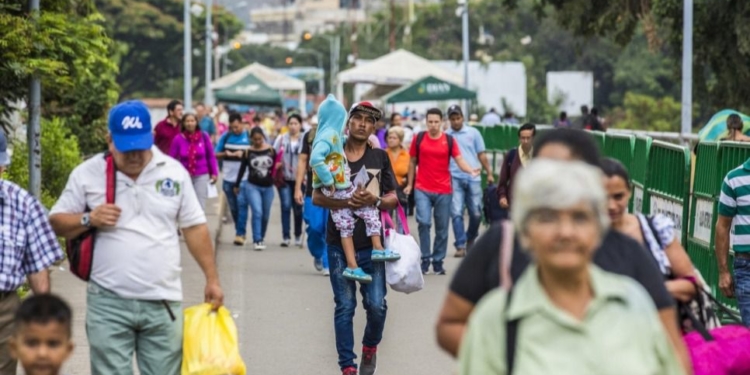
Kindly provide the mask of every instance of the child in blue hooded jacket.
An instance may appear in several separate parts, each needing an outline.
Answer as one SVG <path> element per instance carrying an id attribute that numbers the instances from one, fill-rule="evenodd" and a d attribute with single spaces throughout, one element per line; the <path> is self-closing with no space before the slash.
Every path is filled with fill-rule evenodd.
<path id="1" fill-rule="evenodd" d="M 313 171 L 313 178 L 312 185 L 314 189 L 320 188 L 324 195 L 339 200 L 349 200 L 355 191 L 364 188 L 364 183 L 356 186 L 350 182 L 350 172 L 344 152 L 344 132 L 347 120 L 347 112 L 341 103 L 337 101 L 333 95 L 329 95 L 321 104 L 318 111 L 319 123 L 310 156 L 310 165 Z M 392 261 L 400 259 L 400 255 L 384 248 L 380 234 L 381 226 L 379 210 L 374 205 L 353 210 L 348 208 L 331 210 L 331 216 L 336 227 L 340 233 L 347 266 L 342 275 L 346 278 L 364 283 L 372 282 L 372 277 L 359 267 L 356 261 L 354 243 L 352 238 L 357 217 L 365 221 L 367 235 L 371 238 L 373 246 L 372 261 Z"/>

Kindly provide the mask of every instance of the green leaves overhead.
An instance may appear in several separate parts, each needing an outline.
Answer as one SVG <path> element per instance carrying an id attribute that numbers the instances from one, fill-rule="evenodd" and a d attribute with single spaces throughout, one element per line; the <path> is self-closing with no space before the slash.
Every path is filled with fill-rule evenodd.
<path id="1" fill-rule="evenodd" d="M 110 58 L 111 40 L 105 35 L 104 18 L 96 12 L 91 0 L 56 0 L 42 1 L 42 11 L 35 17 L 28 13 L 26 6 L 19 6 L 17 1 L 0 0 L 0 81 L 0 114 L 8 115 L 16 102 L 25 101 L 28 95 L 29 81 L 32 74 L 38 74 L 42 83 L 42 115 L 46 117 L 55 116 L 65 116 L 74 133 L 87 142 L 86 152 L 101 148 L 103 139 L 96 127 L 106 113 L 107 108 L 116 100 L 118 89 L 115 79 L 117 68 Z M 7 129 L 10 123 L 2 122 L 2 126 Z M 6 120 L 2 115 L 0 121 Z"/>

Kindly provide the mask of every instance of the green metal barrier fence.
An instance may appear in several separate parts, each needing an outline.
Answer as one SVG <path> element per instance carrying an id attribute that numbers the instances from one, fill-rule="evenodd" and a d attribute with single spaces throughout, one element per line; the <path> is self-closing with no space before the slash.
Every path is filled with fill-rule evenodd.
<path id="1" fill-rule="evenodd" d="M 716 215 L 718 196 L 722 177 L 718 176 L 719 154 L 719 143 L 699 143 L 696 149 L 695 175 L 693 180 L 693 193 L 691 199 L 691 211 L 687 242 L 685 247 L 694 265 L 700 272 L 709 285 L 714 295 L 721 297 L 718 288 L 718 273 L 714 250 L 714 219 Z M 730 301 L 723 301 L 726 305 Z"/>
<path id="2" fill-rule="evenodd" d="M 487 149 L 495 150 L 499 150 L 503 149 L 503 145 L 505 136 L 504 126 L 494 126 L 485 128 L 485 145 Z"/>
<path id="3" fill-rule="evenodd" d="M 606 134 L 603 152 L 605 156 L 619 160 L 627 169 L 629 171 L 633 169 L 633 161 L 635 141 L 635 136 L 622 134 Z M 629 212 L 633 212 L 633 198 L 632 195 L 629 204 Z"/>
<path id="4" fill-rule="evenodd" d="M 689 148 L 659 141 L 653 141 L 648 160 L 648 170 L 645 194 L 649 203 L 644 208 L 644 214 L 662 214 L 674 220 L 676 237 L 682 244 L 686 243 L 689 212 L 690 172 L 691 159 Z"/>
<path id="5" fill-rule="evenodd" d="M 635 142 L 635 135 L 617 134 L 606 134 L 605 141 L 604 155 L 618 160 L 630 171 L 633 167 L 633 162 Z"/>
<path id="6" fill-rule="evenodd" d="M 606 133 L 598 131 L 589 131 L 589 133 L 593 136 L 595 141 L 599 147 L 599 150 L 604 153 L 606 141 Z"/>
<path id="7" fill-rule="evenodd" d="M 636 137 L 634 147 L 633 161 L 631 164 L 630 174 L 633 185 L 632 212 L 639 213 L 644 213 L 644 207 L 648 207 L 649 202 L 645 200 L 649 197 L 644 195 L 648 169 L 648 163 L 652 141 L 651 137 Z"/>

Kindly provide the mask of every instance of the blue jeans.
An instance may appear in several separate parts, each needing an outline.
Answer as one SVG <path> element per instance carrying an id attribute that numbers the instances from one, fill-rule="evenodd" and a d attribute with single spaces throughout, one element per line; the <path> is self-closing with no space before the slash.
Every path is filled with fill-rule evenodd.
<path id="1" fill-rule="evenodd" d="M 451 205 L 451 194 L 441 194 L 431 193 L 419 190 L 415 190 L 416 216 L 418 226 L 420 245 L 422 256 L 422 261 L 427 261 L 432 260 L 433 264 L 437 264 L 441 265 L 446 255 L 447 247 Z M 434 208 L 435 230 L 435 239 L 432 253 L 430 250 L 430 233 L 432 225 L 433 208 Z"/>
<path id="2" fill-rule="evenodd" d="M 480 181 L 472 181 L 468 179 L 454 179 L 452 181 L 453 196 L 452 197 L 451 212 L 452 222 L 455 238 L 454 246 L 457 248 L 466 248 L 468 242 L 473 242 L 478 236 L 478 232 L 481 221 L 481 214 L 482 198 L 483 194 Z M 464 231 L 464 206 L 468 209 L 469 215 L 469 222 L 468 229 Z"/>
<path id="3" fill-rule="evenodd" d="M 234 186 L 234 182 L 224 181 L 222 186 L 226 199 L 227 204 L 234 222 L 236 224 L 238 220 L 238 207 L 237 196 L 233 190 Z"/>
<path id="4" fill-rule="evenodd" d="M 357 357 L 354 351 L 354 341 L 353 320 L 357 304 L 356 288 L 357 282 L 346 279 L 342 275 L 347 265 L 343 249 L 337 246 L 328 246 L 328 252 L 331 268 L 330 279 L 334 295 L 335 308 L 334 313 L 334 323 L 338 363 L 341 369 L 352 366 L 356 367 L 355 361 Z M 362 343 L 364 346 L 375 347 L 381 342 L 386 318 L 387 306 L 385 298 L 386 292 L 385 267 L 383 262 L 371 262 L 371 248 L 356 251 L 356 259 L 360 267 L 372 276 L 372 282 L 368 284 L 360 284 L 360 292 L 362 296 L 363 306 L 366 311 L 366 326 Z"/>
<path id="5" fill-rule="evenodd" d="M 329 269 L 328 253 L 326 239 L 326 227 L 329 213 L 327 209 L 313 205 L 311 197 L 305 197 L 303 213 L 304 219 L 307 224 L 306 232 L 307 234 L 307 246 L 310 253 L 316 260 L 320 259 L 324 268 Z"/>
<path id="6" fill-rule="evenodd" d="M 735 257 L 733 262 L 734 272 L 735 293 L 743 324 L 750 327 L 750 259 Z"/>
<path id="7" fill-rule="evenodd" d="M 300 238 L 302 231 L 302 205 L 297 204 L 294 200 L 294 196 L 295 181 L 286 181 L 286 185 L 284 187 L 278 188 L 278 193 L 280 198 L 281 206 L 282 229 L 283 239 L 291 239 L 290 232 L 290 215 L 293 208 L 294 218 L 294 228 L 295 238 Z"/>
<path id="8" fill-rule="evenodd" d="M 236 227 L 236 236 L 245 236 L 248 216 L 248 205 L 252 211 L 252 231 L 253 243 L 263 242 L 265 236 L 272 203 L 274 197 L 273 186 L 264 187 L 253 184 L 243 180 L 240 186 L 240 192 L 238 196 L 239 216 Z"/>

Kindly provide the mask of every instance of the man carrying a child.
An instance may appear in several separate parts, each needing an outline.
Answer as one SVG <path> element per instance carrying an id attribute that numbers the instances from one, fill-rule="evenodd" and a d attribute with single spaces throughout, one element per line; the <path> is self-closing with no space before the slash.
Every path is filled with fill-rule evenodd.
<path id="1" fill-rule="evenodd" d="M 344 153 L 350 169 L 352 182 L 362 168 L 366 168 L 369 178 L 363 189 L 357 189 L 349 200 L 338 200 L 332 197 L 327 197 L 319 188 L 313 192 L 313 204 L 332 210 L 343 208 L 357 209 L 368 206 L 373 206 L 383 210 L 391 210 L 397 207 L 397 200 L 395 192 L 397 186 L 388 156 L 384 150 L 372 148 L 368 143 L 368 139 L 373 132 L 378 119 L 382 117 L 382 112 L 368 103 L 357 103 L 350 109 L 347 125 L 349 135 L 344 147 Z M 362 359 L 359 366 L 359 375 L 375 374 L 377 346 L 381 340 L 385 322 L 387 308 L 385 298 L 386 291 L 385 266 L 383 262 L 372 262 L 373 243 L 367 234 L 364 220 L 357 218 L 353 234 L 353 240 L 358 266 L 372 276 L 372 282 L 361 286 L 360 290 L 363 298 L 363 305 L 367 313 L 367 324 L 363 340 Z M 327 230 L 328 254 L 331 274 L 330 278 L 335 300 L 335 329 L 336 343 L 342 375 L 357 375 L 357 367 L 355 363 L 353 321 L 356 305 L 356 292 L 357 282 L 344 278 L 343 273 L 347 265 L 341 241 L 341 236 L 329 215 Z"/>

